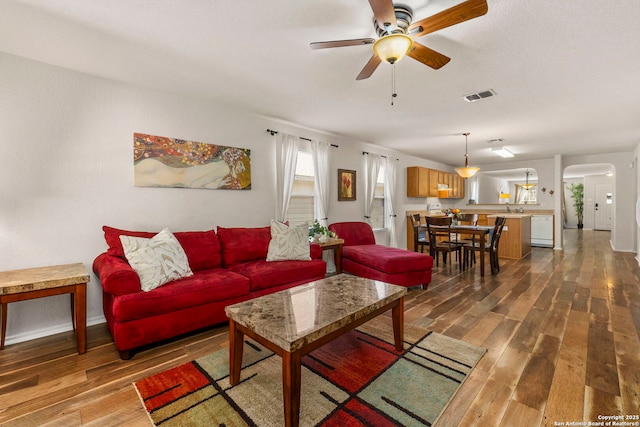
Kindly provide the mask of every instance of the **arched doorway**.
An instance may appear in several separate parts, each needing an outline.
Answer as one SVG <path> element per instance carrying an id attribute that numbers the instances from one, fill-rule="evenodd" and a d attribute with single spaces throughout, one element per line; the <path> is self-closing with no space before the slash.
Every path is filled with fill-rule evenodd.
<path id="1" fill-rule="evenodd" d="M 578 217 L 574 200 L 571 196 L 571 186 L 582 184 L 583 188 L 583 213 L 582 222 L 585 230 L 611 230 L 613 225 L 615 209 L 615 167 L 609 163 L 593 163 L 595 164 L 574 165 L 566 167 L 563 172 L 563 195 L 562 199 L 563 223 L 563 228 L 578 228 Z"/>

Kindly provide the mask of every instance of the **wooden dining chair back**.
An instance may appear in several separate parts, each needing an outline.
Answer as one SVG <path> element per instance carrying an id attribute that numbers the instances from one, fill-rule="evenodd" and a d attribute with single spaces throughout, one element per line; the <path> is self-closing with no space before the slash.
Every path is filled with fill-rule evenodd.
<path id="1" fill-rule="evenodd" d="M 424 247 L 429 245 L 429 241 L 426 229 L 425 227 L 421 225 L 420 218 L 420 214 L 414 214 L 409 216 L 412 226 L 413 230 L 414 242 L 414 251 L 417 252 L 419 248 L 421 253 L 424 253 Z"/>
<path id="2" fill-rule="evenodd" d="M 499 243 L 502 232 L 506 223 L 506 217 L 496 217 L 495 224 L 493 232 L 490 243 L 490 254 L 493 254 L 492 272 L 495 268 L 497 274 L 500 270 L 498 259 L 498 255 Z"/>
<path id="3" fill-rule="evenodd" d="M 450 269 L 451 267 L 451 253 L 456 253 L 456 259 L 461 260 L 461 245 L 460 245 L 451 240 L 451 231 L 452 217 L 426 217 L 428 236 L 429 234 L 430 254 L 436 261 L 436 266 L 439 266 L 439 256 L 441 252 L 443 255 L 443 261 L 446 265 L 448 257 Z"/>
<path id="4" fill-rule="evenodd" d="M 490 255 L 491 274 L 497 274 L 500 270 L 498 253 L 499 249 L 499 241 L 506 222 L 506 217 L 496 217 L 494 228 L 491 234 L 489 242 L 482 248 L 475 242 L 464 246 L 464 253 L 463 262 L 466 266 L 472 256 L 475 256 L 475 251 L 479 250 L 483 250 Z"/>
<path id="5" fill-rule="evenodd" d="M 457 216 L 459 224 L 476 226 L 479 218 L 478 214 L 472 214 L 466 213 L 468 214 L 458 214 Z"/>
<path id="6" fill-rule="evenodd" d="M 463 225 L 477 226 L 479 215 L 475 214 L 468 213 L 466 214 L 457 214 L 458 224 Z M 474 235 L 470 234 L 458 233 L 455 240 L 457 244 L 464 245 L 475 245 L 476 240 Z M 470 257 L 464 259 L 464 268 L 475 263 L 475 251 L 472 251 Z"/>

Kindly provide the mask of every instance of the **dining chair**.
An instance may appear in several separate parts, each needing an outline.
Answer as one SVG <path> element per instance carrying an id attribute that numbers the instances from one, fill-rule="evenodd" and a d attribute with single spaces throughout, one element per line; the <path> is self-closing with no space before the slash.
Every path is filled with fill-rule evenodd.
<path id="1" fill-rule="evenodd" d="M 451 253 L 456 252 L 456 260 L 461 260 L 461 245 L 455 243 L 451 238 L 451 231 L 452 217 L 431 217 L 427 216 L 426 218 L 428 235 L 429 235 L 430 254 L 436 261 L 436 266 L 439 266 L 439 254 L 443 253 L 443 261 L 445 265 L 447 262 L 447 258 L 449 258 L 449 265 L 451 269 Z"/>
<path id="2" fill-rule="evenodd" d="M 500 270 L 498 254 L 499 244 L 500 238 L 506 221 L 506 217 L 496 217 L 494 228 L 491 234 L 489 242 L 484 245 L 484 249 L 480 247 L 478 241 L 464 246 L 464 251 L 463 264 L 467 264 L 471 255 L 475 256 L 475 251 L 484 250 L 487 254 L 489 252 L 491 269 L 492 274 L 497 274 Z"/>
<path id="3" fill-rule="evenodd" d="M 475 214 L 468 213 L 466 214 L 457 214 L 458 223 L 462 225 L 466 225 L 477 226 L 479 215 Z M 466 235 L 463 233 L 458 233 L 455 240 L 457 244 L 464 245 L 475 244 L 475 235 Z M 474 264 L 476 260 L 474 251 L 468 259 L 465 258 L 463 262 L 463 269 Z"/>
<path id="4" fill-rule="evenodd" d="M 418 253 L 418 248 L 420 248 L 420 252 L 424 254 L 424 247 L 429 246 L 429 242 L 427 234 L 425 227 L 421 225 L 420 220 L 420 214 L 409 215 L 412 224 L 414 237 L 414 251 Z"/>

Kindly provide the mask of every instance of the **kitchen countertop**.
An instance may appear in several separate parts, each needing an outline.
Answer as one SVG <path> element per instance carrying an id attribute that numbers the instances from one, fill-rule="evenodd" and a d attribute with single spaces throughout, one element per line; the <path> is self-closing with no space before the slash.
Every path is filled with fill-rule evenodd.
<path id="1" fill-rule="evenodd" d="M 487 218 L 505 217 L 506 218 L 521 218 L 530 217 L 533 215 L 530 213 L 494 213 L 496 214 L 491 214 L 487 215 Z"/>
<path id="2" fill-rule="evenodd" d="M 462 213 L 467 213 L 490 214 L 503 214 L 523 213 L 533 215 L 552 215 L 555 213 L 554 210 L 548 209 L 538 209 L 524 208 L 525 212 L 514 212 L 515 207 L 511 207 L 512 211 L 508 212 L 505 207 L 500 209 L 482 208 L 461 208 Z M 518 204 L 518 208 L 522 207 Z"/>

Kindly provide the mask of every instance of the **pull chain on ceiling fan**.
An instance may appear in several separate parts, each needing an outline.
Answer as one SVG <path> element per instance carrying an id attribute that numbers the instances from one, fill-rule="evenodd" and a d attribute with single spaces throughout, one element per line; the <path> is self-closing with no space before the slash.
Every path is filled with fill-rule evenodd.
<path id="1" fill-rule="evenodd" d="M 374 26 L 379 39 L 367 38 L 318 42 L 310 43 L 311 49 L 318 49 L 373 44 L 373 55 L 356 78 L 356 80 L 368 79 L 383 61 L 393 65 L 404 57 L 408 56 L 434 69 L 439 69 L 450 61 L 450 58 L 427 47 L 415 41 L 416 38 L 483 15 L 487 13 L 488 9 L 486 0 L 468 0 L 436 14 L 416 22 L 412 24 L 413 12 L 408 6 L 394 5 L 391 0 L 368 0 L 374 15 Z"/>

